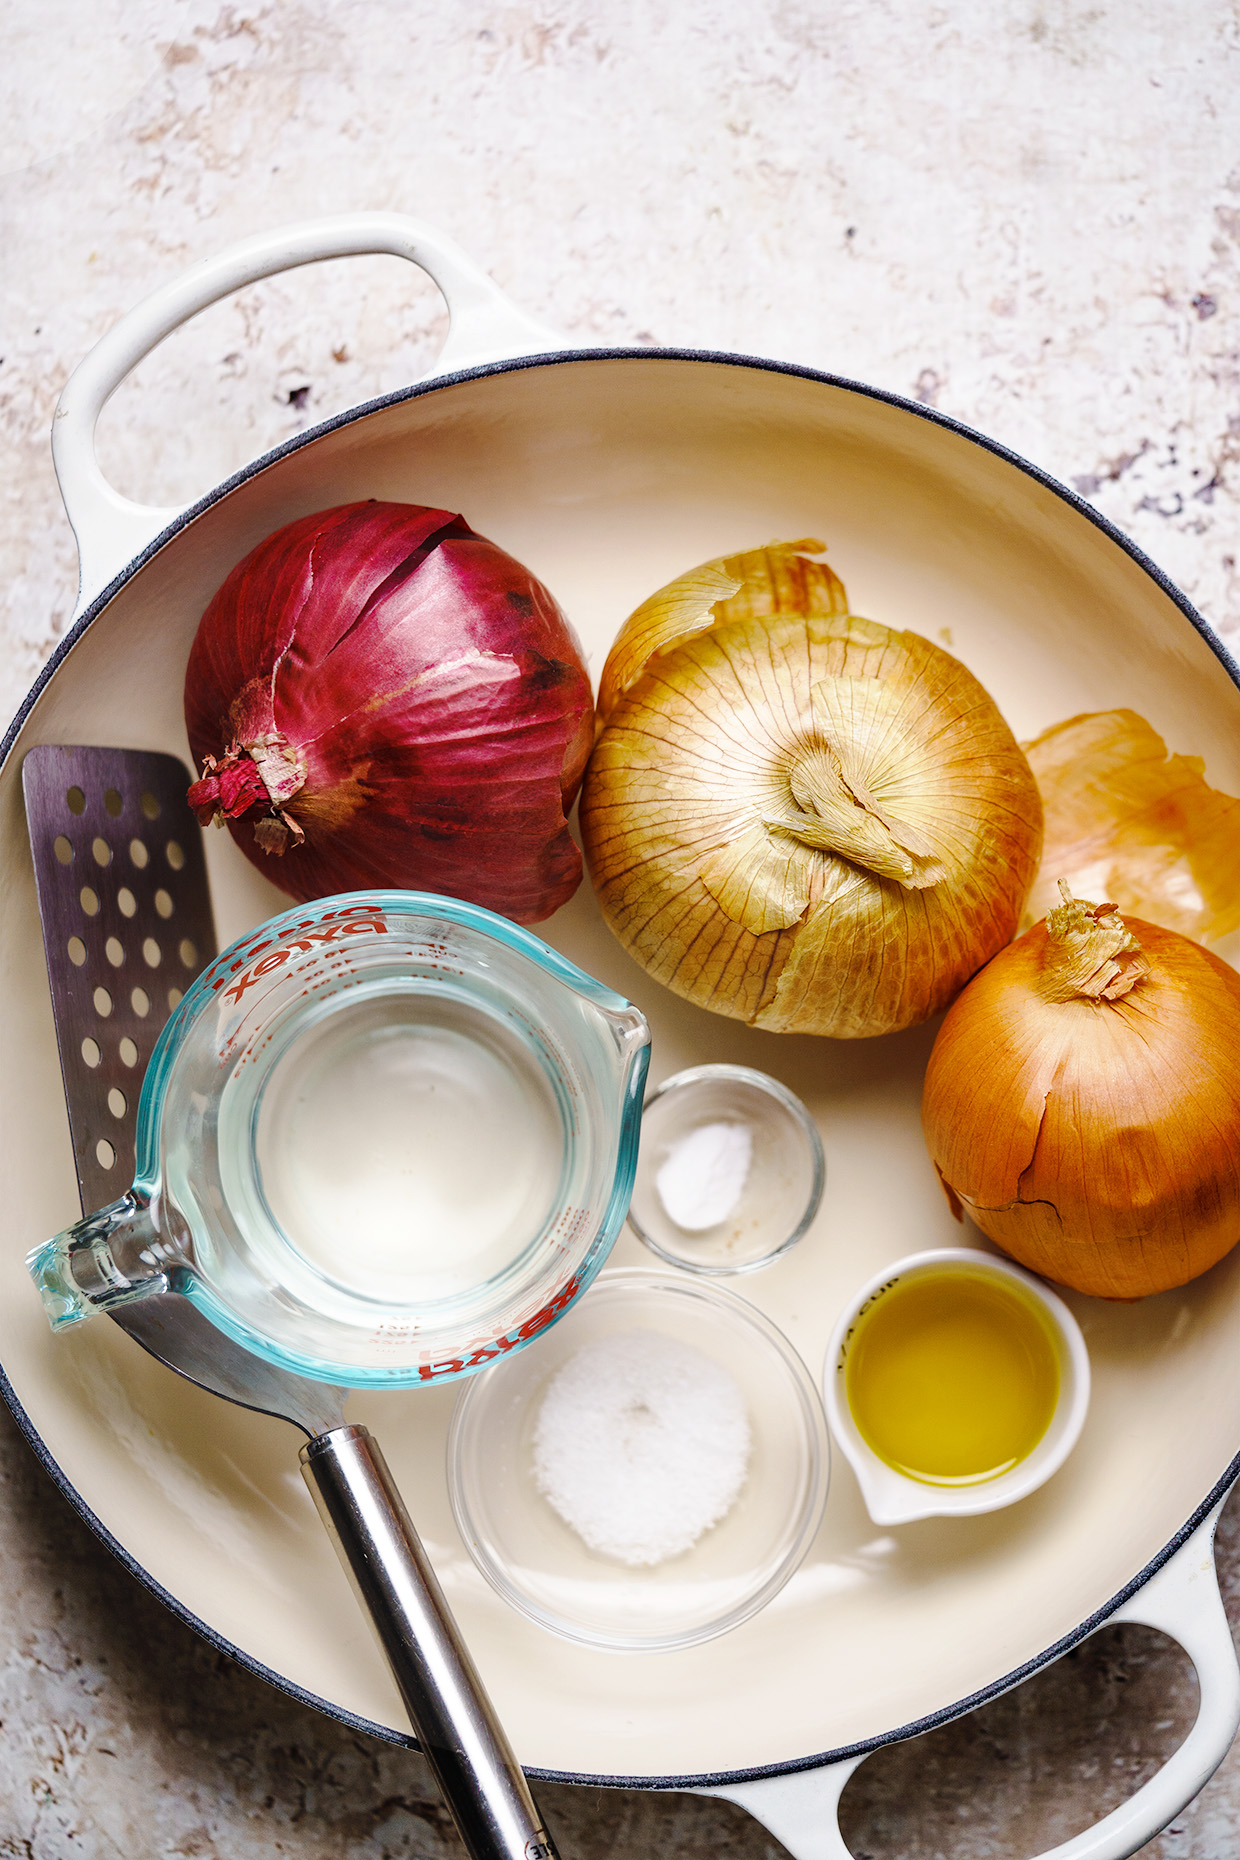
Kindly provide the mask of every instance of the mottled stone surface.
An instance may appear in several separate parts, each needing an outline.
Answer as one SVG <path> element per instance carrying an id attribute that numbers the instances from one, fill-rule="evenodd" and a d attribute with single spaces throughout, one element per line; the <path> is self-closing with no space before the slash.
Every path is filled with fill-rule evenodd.
<path id="1" fill-rule="evenodd" d="M 88 345 L 147 288 L 233 238 L 283 221 L 359 206 L 421 213 L 455 235 L 524 306 L 573 336 L 722 347 L 801 360 L 921 398 L 984 429 L 1064 478 L 1129 531 L 1232 639 L 1240 635 L 1240 19 L 1223 0 L 946 0 L 702 0 L 618 9 L 593 0 L 267 0 L 9 0 L 0 83 L 0 236 L 3 253 L 0 708 L 9 713 L 65 625 L 73 603 L 74 552 L 51 472 L 46 436 L 59 385 Z M 6 1423 L 0 1430 L 6 1501 L 0 1533 L 0 1853 L 40 1859 L 432 1860 L 458 1851 L 418 1760 L 322 1721 L 214 1655 L 141 1591 L 76 1520 Z M 1016 1860 L 1083 1825 L 1146 1776 L 1192 1718 L 1194 1689 L 1182 1658 L 1144 1630 L 1115 1630 L 972 1719 L 870 1760 L 844 1798 L 851 1847 L 878 1860 Z M 101 456 L 121 489 L 163 504 L 192 496 L 268 445 L 427 366 L 444 325 L 437 293 L 393 259 L 329 264 L 248 290 L 179 333 L 123 387 L 100 425 Z M 758 1860 L 781 1850 L 737 1809 L 683 1797 L 547 1790 L 566 1860 L 646 1853 Z M 1240 1850 L 1240 1760 L 1236 1756 L 1145 1855 L 1220 1860 Z M 1232 1508 L 1220 1551 L 1234 1621 L 1240 1621 L 1240 1513 Z"/>

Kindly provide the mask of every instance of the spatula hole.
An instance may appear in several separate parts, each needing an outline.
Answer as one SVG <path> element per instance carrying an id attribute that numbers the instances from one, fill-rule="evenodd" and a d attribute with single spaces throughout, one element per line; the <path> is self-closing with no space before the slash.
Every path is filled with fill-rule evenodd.
<path id="1" fill-rule="evenodd" d="M 85 812 L 86 798 L 82 789 L 75 785 L 69 788 L 66 793 L 66 801 L 70 811 L 75 815 L 79 816 Z"/>
<path id="2" fill-rule="evenodd" d="M 185 864 L 185 852 L 179 843 L 174 840 L 168 840 L 165 850 L 167 860 L 172 869 L 179 871 L 183 869 Z"/>
<path id="3" fill-rule="evenodd" d="M 85 963 L 87 953 L 85 944 L 80 937 L 73 936 L 68 939 L 67 946 L 67 952 L 71 961 L 75 966 L 80 967 Z"/>
<path id="4" fill-rule="evenodd" d="M 113 1012 L 113 999 L 110 993 L 106 988 L 99 986 L 93 992 L 93 1000 L 96 1011 L 101 1017 L 108 1017 Z"/>
<path id="5" fill-rule="evenodd" d="M 72 844 L 64 834 L 57 836 L 52 844 L 58 862 L 66 866 L 72 862 L 74 855 L 74 850 Z"/>
<path id="6" fill-rule="evenodd" d="M 140 987 L 135 987 L 131 992 L 131 1004 L 134 1012 L 139 1018 L 143 1018 L 148 1014 L 150 1007 L 150 999 L 145 990 Z"/>
<path id="7" fill-rule="evenodd" d="M 148 937 L 143 941 L 142 952 L 147 965 L 153 968 L 158 967 L 162 959 L 162 951 L 157 941 L 152 937 Z"/>
<path id="8" fill-rule="evenodd" d="M 174 987 L 169 990 L 167 998 L 170 1011 L 174 1011 L 184 997 L 182 991 Z"/>
<path id="9" fill-rule="evenodd" d="M 138 1058 L 138 1049 L 135 1042 L 127 1036 L 120 1040 L 118 1049 L 120 1058 L 126 1066 L 131 1068 L 136 1065 Z"/>
<path id="10" fill-rule="evenodd" d="M 87 1037 L 82 1040 L 80 1048 L 84 1062 L 93 1069 L 100 1064 L 102 1056 L 102 1050 L 98 1042 L 92 1038 Z"/>
<path id="11" fill-rule="evenodd" d="M 181 962 L 186 969 L 193 969 L 198 959 L 198 953 L 195 944 L 188 938 L 183 938 L 179 945 L 179 954 Z"/>
<path id="12" fill-rule="evenodd" d="M 136 868 L 143 869 L 147 866 L 149 859 L 149 853 L 142 839 L 134 838 L 129 842 L 129 852 L 131 861 Z"/>
<path id="13" fill-rule="evenodd" d="M 173 899 L 167 890 L 161 888 L 156 891 L 154 899 L 155 907 L 158 913 L 162 918 L 167 919 L 173 914 L 174 906 Z"/>
<path id="14" fill-rule="evenodd" d="M 104 800 L 105 808 L 110 817 L 118 818 L 123 810 L 123 800 L 121 795 L 115 788 L 109 788 L 105 793 Z"/>
<path id="15" fill-rule="evenodd" d="M 137 908 L 135 895 L 128 887 L 122 886 L 117 893 L 117 906 L 126 918 L 132 918 L 135 914 Z"/>
<path id="16" fill-rule="evenodd" d="M 123 1118 L 127 1111 L 128 1105 L 126 1096 L 119 1088 L 113 1087 L 109 1089 L 107 1100 L 109 1109 L 114 1117 L 118 1119 Z"/>
<path id="17" fill-rule="evenodd" d="M 79 896 L 81 906 L 85 914 L 92 917 L 98 913 L 100 906 L 99 896 L 91 886 L 82 886 Z"/>
<path id="18" fill-rule="evenodd" d="M 159 817 L 161 810 L 160 803 L 150 791 L 145 791 L 141 797 L 141 805 L 142 811 L 146 818 L 153 821 Z"/>
<path id="19" fill-rule="evenodd" d="M 105 953 L 109 962 L 115 967 L 119 967 L 123 964 L 125 957 L 124 947 L 116 936 L 110 936 L 105 943 Z"/>
<path id="20" fill-rule="evenodd" d="M 92 851 L 95 861 L 101 868 L 105 868 L 110 864 L 112 856 L 111 849 L 106 840 L 97 835 L 92 842 Z"/>
<path id="21" fill-rule="evenodd" d="M 108 1171 L 114 1166 L 116 1159 L 116 1151 L 113 1145 L 106 1139 L 100 1138 L 96 1144 L 95 1149 L 96 1157 L 101 1167 Z"/>

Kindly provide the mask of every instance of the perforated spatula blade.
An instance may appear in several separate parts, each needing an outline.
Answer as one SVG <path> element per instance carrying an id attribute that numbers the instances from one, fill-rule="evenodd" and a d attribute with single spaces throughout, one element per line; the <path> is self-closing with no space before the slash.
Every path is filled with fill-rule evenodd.
<path id="1" fill-rule="evenodd" d="M 51 745 L 32 748 L 22 762 L 22 780 L 75 1163 L 84 1213 L 118 1198 L 133 1179 L 137 1101 L 147 1063 L 164 1022 L 196 975 L 216 956 L 216 941 L 200 831 L 185 799 L 190 777 L 176 756 L 142 751 Z"/>

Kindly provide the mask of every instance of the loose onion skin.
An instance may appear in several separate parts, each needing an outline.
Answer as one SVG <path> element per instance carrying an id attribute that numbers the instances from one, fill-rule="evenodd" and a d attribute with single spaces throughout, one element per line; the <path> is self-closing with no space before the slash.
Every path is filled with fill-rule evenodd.
<path id="1" fill-rule="evenodd" d="M 844 586 L 826 565 L 808 559 L 822 544 L 809 539 L 719 559 L 680 578 L 638 609 L 620 632 L 600 681 L 600 734 L 584 785 L 580 818 L 587 861 L 605 919 L 621 942 L 654 977 L 697 1005 L 769 1030 L 864 1038 L 907 1027 L 939 1011 L 1013 934 L 1039 858 L 1042 808 L 1029 766 L 993 701 L 966 668 L 931 642 L 849 614 Z"/>
<path id="2" fill-rule="evenodd" d="M 582 864 L 566 823 L 592 740 L 591 689 L 576 636 L 552 596 L 528 570 L 448 511 L 370 500 L 317 513 L 277 530 L 233 570 L 206 610 L 190 652 L 185 687 L 186 731 L 204 776 L 189 792 L 201 821 L 225 818 L 239 846 L 259 868 L 299 902 L 339 891 L 381 886 L 413 887 L 465 898 L 525 924 L 546 918 L 573 894 Z"/>
<path id="3" fill-rule="evenodd" d="M 1165 742 L 1145 719 L 1127 708 L 1074 716 L 1023 745 L 1042 795 L 1045 817 L 1043 862 L 1026 905 L 1025 927 L 1038 920 L 1057 903 L 1056 884 L 1061 878 L 1082 894 L 1104 896 L 1129 913 L 1209 944 L 1240 928 L 1240 800 L 1207 785 L 1201 757 L 1169 753 Z"/>
<path id="4" fill-rule="evenodd" d="M 1240 975 L 1188 938 L 1136 918 L 1120 920 L 1112 907 L 1071 902 L 997 955 L 949 1009 L 932 1052 L 925 1083 L 922 1120 L 929 1151 L 951 1199 L 995 1242 L 1026 1267 L 1081 1292 L 1127 1301 L 1183 1284 L 1219 1261 L 1240 1236 Z M 1098 930 L 1092 933 L 1080 913 L 1090 913 Z M 1091 970 L 1090 939 L 1100 964 Z"/>

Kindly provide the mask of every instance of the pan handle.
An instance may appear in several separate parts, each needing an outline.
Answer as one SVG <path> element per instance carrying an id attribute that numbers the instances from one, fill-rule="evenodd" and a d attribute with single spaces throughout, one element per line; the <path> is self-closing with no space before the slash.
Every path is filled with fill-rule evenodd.
<path id="1" fill-rule="evenodd" d="M 1155 1776 L 1094 1826 L 1039 1856 L 1039 1860 L 1127 1860 L 1173 1820 L 1204 1785 L 1227 1754 L 1240 1722 L 1240 1669 L 1218 1586 L 1212 1551 L 1222 1499 L 1160 1571 L 1097 1626 L 1130 1621 L 1157 1628 L 1181 1644 L 1196 1668 L 1200 1692 L 1199 1713 L 1187 1738 Z M 845 1784 L 868 1752 L 829 1765 L 782 1776 L 695 1791 L 737 1802 L 771 1831 L 797 1860 L 852 1860 L 838 1825 L 838 1805 Z"/>
<path id="2" fill-rule="evenodd" d="M 189 507 L 147 507 L 122 496 L 103 478 L 93 442 L 97 420 L 110 396 L 141 359 L 184 322 L 223 297 L 273 274 L 330 258 L 386 253 L 410 259 L 433 278 L 447 302 L 450 330 L 432 373 L 439 374 L 563 348 L 563 339 L 522 312 L 452 240 L 418 220 L 392 212 L 360 212 L 296 224 L 243 240 L 204 260 L 142 300 L 99 340 L 69 378 L 58 402 L 52 429 L 53 456 L 64 504 L 79 545 L 80 583 L 76 613 L 80 613 L 126 565 Z"/>

